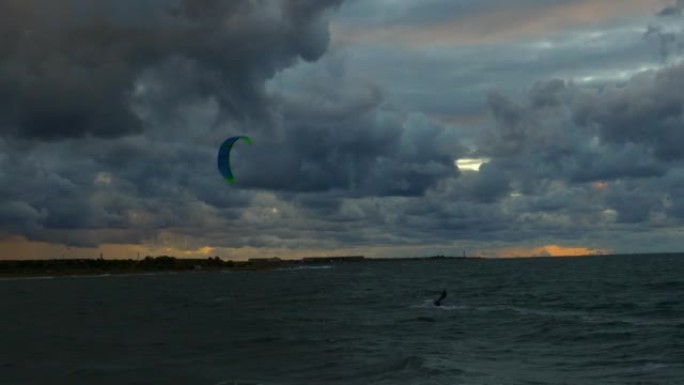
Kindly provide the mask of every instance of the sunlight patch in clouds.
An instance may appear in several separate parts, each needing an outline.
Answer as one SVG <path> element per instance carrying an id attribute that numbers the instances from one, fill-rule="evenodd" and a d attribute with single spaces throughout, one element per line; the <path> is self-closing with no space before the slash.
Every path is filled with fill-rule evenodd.
<path id="1" fill-rule="evenodd" d="M 488 159 L 484 158 L 463 158 L 455 161 L 454 163 L 457 168 L 461 171 L 473 171 L 478 172 L 481 166 L 489 161 Z"/>
<path id="2" fill-rule="evenodd" d="M 642 63 L 630 68 L 617 68 L 601 70 L 597 70 L 584 74 L 572 77 L 572 81 L 573 81 L 579 84 L 625 82 L 636 76 L 650 72 L 659 70 L 669 66 L 675 66 L 684 62 L 684 56 L 678 56 L 666 64 L 662 63 Z"/>
<path id="3" fill-rule="evenodd" d="M 93 182 L 97 185 L 108 185 L 112 183 L 112 176 L 110 173 L 106 172 L 98 172 L 95 177 Z"/>

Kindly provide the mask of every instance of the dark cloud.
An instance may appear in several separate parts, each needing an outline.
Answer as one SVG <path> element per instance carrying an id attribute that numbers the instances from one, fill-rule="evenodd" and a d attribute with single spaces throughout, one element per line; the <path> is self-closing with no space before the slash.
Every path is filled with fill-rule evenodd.
<path id="1" fill-rule="evenodd" d="M 254 227 L 230 224 L 243 216 L 254 195 L 238 188 L 228 188 L 216 173 L 216 147 L 230 133 L 250 127 L 263 145 L 268 143 L 268 135 L 278 136 L 272 129 L 259 137 L 259 125 L 249 123 L 270 121 L 279 102 L 270 100 L 265 93 L 265 82 L 278 71 L 301 60 L 316 60 L 326 50 L 328 39 L 326 11 L 338 5 L 340 1 L 294 1 L 272 2 L 232 1 L 181 1 L 151 0 L 125 6 L 113 1 L 93 3 L 77 0 L 57 3 L 40 0 L 22 2 L 0 1 L 1 44 L 0 87 L 0 114 L 2 154 L 0 162 L 3 204 L 0 211 L 2 229 L 33 239 L 91 247 L 103 242 L 153 242 L 162 229 L 202 229 L 205 238 L 237 240 L 229 234 L 244 234 Z M 287 159 L 273 158 L 272 166 Z"/>
<path id="2" fill-rule="evenodd" d="M 184 247 L 272 247 L 281 249 L 440 245 L 446 247 L 467 242 L 483 245 L 572 241 L 622 240 L 660 226 L 678 226 L 684 217 L 683 137 L 684 67 L 676 64 L 612 84 L 601 78 L 599 87 L 563 79 L 564 75 L 600 79 L 598 68 L 622 68 L 625 63 L 643 60 L 645 43 L 638 32 L 613 29 L 593 39 L 584 31 L 517 44 L 423 50 L 421 46 L 397 53 L 397 47 L 367 47 L 351 52 L 337 47 L 328 53 L 327 10 L 334 9 L 341 1 L 288 1 L 148 0 L 135 3 L 33 0 L 22 2 L 0 0 L 0 124 L 0 236 L 16 234 L 39 240 L 77 246 L 123 243 Z M 401 3 L 387 13 L 387 22 L 403 25 L 452 20 L 500 7 L 499 1 L 452 2 L 432 0 L 419 4 Z M 216 173 L 216 148 L 226 137 L 244 133 L 254 138 L 254 145 L 237 144 L 231 160 L 238 183 L 228 186 Z M 647 38 L 657 40 L 671 32 L 665 20 L 680 19 L 674 8 L 663 12 Z M 486 160 L 478 172 L 457 170 L 454 160 L 473 157 Z M 477 124 L 443 117 L 481 114 L 486 109 L 489 119 L 476 115 Z M 529 0 L 515 7 L 540 7 L 542 2 Z M 381 3 L 367 3 L 359 9 L 373 9 Z M 512 91 L 530 85 L 521 95 Z"/>
<path id="3" fill-rule="evenodd" d="M 683 27 L 682 22 L 682 10 L 684 10 L 684 1 L 677 0 L 673 3 L 666 6 L 656 13 L 656 20 L 648 25 L 647 29 L 644 33 L 644 38 L 656 44 L 662 62 L 667 62 L 672 58 L 681 54 L 684 49 L 684 40 L 682 36 Z"/>
<path id="4" fill-rule="evenodd" d="M 297 59 L 314 60 L 324 52 L 328 39 L 327 25 L 321 17 L 325 10 L 338 5 L 340 1 L 286 1 L 282 2 L 161 0 L 147 0 L 124 8 L 118 1 L 92 2 L 77 0 L 56 3 L 48 0 L 4 1 L 0 2 L 0 23 L 3 37 L 0 41 L 0 84 L 0 115 L 3 132 L 19 136 L 52 139 L 84 136 L 116 137 L 141 131 L 144 124 L 131 105 L 160 97 L 166 104 L 149 106 L 173 114 L 169 108 L 188 98 L 213 97 L 225 113 L 238 119 L 267 119 L 262 82 Z M 163 89 L 164 97 L 154 94 L 157 89 Z"/>
<path id="5" fill-rule="evenodd" d="M 112 1 L 94 3 L 76 0 L 57 3 L 41 0 L 0 2 L 0 58 L 0 114 L 2 154 L 0 161 L 3 205 L 0 210 L 2 228 L 33 239 L 92 246 L 102 242 L 134 242 L 153 239 L 161 229 L 232 227 L 226 222 L 238 219 L 251 199 L 251 193 L 229 188 L 215 174 L 215 148 L 229 133 L 225 122 L 269 121 L 271 106 L 263 90 L 266 79 L 300 59 L 315 60 L 325 51 L 328 39 L 325 11 L 338 5 L 339 1 L 294 1 L 276 2 L 228 1 L 181 1 L 151 0 L 125 6 Z"/>
<path id="6" fill-rule="evenodd" d="M 539 83 L 530 88 L 527 101 L 517 101 L 497 93 L 490 95 L 490 107 L 496 123 L 479 145 L 482 154 L 491 158 L 520 181 L 559 178 L 575 182 L 658 176 L 665 174 L 666 162 L 679 160 L 682 156 L 683 133 L 682 108 L 684 104 L 684 93 L 680 92 L 684 71 L 682 65 L 638 76 L 624 86 L 607 88 L 599 90 L 585 89 L 554 80 L 544 84 Z"/>
<path id="7" fill-rule="evenodd" d="M 671 4 L 666 6 L 659 11 L 655 14 L 660 17 L 678 17 L 682 15 L 682 11 L 684 8 L 684 0 L 677 0 Z"/>
<path id="8" fill-rule="evenodd" d="M 555 80 L 534 84 L 524 98 L 514 99 L 494 92 L 488 101 L 495 124 L 479 144 L 481 154 L 492 159 L 490 164 L 507 176 L 514 191 L 523 194 L 513 200 L 518 203 L 510 207 L 506 193 L 495 198 L 517 213 L 517 220 L 527 218 L 524 228 L 541 224 L 557 228 L 567 235 L 592 228 L 601 223 L 607 227 L 613 222 L 633 226 L 659 226 L 676 222 L 681 216 L 680 190 L 676 170 L 681 170 L 684 144 L 684 96 L 683 92 L 684 65 L 673 65 L 660 70 L 647 72 L 634 77 L 623 85 L 598 89 L 587 88 Z M 569 225 L 570 218 L 577 224 Z"/>
<path id="9" fill-rule="evenodd" d="M 659 212 L 665 212 L 664 201 L 665 193 L 648 187 L 648 185 L 643 186 L 630 183 L 619 183 L 611 189 L 607 195 L 606 200 L 607 205 L 618 213 L 617 221 L 627 223 L 640 223 L 649 221 L 653 215 Z M 651 183 L 657 183 L 656 180 Z"/>
<path id="10" fill-rule="evenodd" d="M 664 176 L 667 171 L 667 163 L 654 158 L 651 151 L 643 146 L 628 143 L 623 145 L 605 144 L 599 147 L 590 147 L 579 153 L 572 160 L 568 160 L 569 181 L 580 183 L 596 181 L 610 181 L 625 178 L 646 178 Z"/>
<path id="11" fill-rule="evenodd" d="M 253 152 L 246 149 L 240 153 L 245 157 L 242 165 L 236 165 L 236 171 L 243 175 L 242 182 L 244 187 L 291 192 L 324 192 L 332 190 L 344 190 L 350 196 L 420 195 L 441 178 L 458 173 L 453 166 L 453 158 L 447 154 L 437 151 L 440 131 L 407 127 L 405 122 L 395 119 L 384 121 L 379 116 L 357 117 L 352 115 L 345 120 L 331 120 L 324 124 L 306 123 L 288 125 L 282 140 L 264 139 Z M 412 130 L 425 136 L 413 141 Z"/>
<path id="12" fill-rule="evenodd" d="M 678 65 L 660 71 L 647 73 L 635 78 L 625 86 L 606 89 L 602 92 L 584 95 L 575 112 L 575 119 L 580 125 L 595 127 L 603 142 L 619 144 L 634 143 L 646 146 L 653 151 L 657 159 L 668 160 L 681 159 L 684 154 L 684 122 L 683 118 L 684 106 L 684 66 Z"/>
<path id="13" fill-rule="evenodd" d="M 255 3 L 206 2 L 186 2 L 166 13 L 146 2 L 141 14 L 115 13 L 108 22 L 123 24 L 119 32 L 144 21 L 146 16 L 161 18 L 159 23 L 179 41 L 169 43 L 151 31 L 131 41 L 127 50 L 153 51 L 141 61 L 124 59 L 126 95 L 93 78 L 89 79 L 133 115 L 145 131 L 116 131 L 117 139 L 96 137 L 107 136 L 98 126 L 70 125 L 72 131 L 54 130 L 54 124 L 38 133 L 18 124 L 4 142 L 8 147 L 25 146 L 23 151 L 7 151 L 17 168 L 4 163 L 3 183 L 17 187 L 6 192 L 9 203 L 2 209 L 10 229 L 36 239 L 79 245 L 152 239 L 165 228 L 210 240 L 214 246 L 281 245 L 287 238 L 299 239 L 313 229 L 340 237 L 340 229 L 315 217 L 324 214 L 332 223 L 349 221 L 361 214 L 371 225 L 383 223 L 385 211 L 370 216 L 340 203 L 340 198 L 376 196 L 421 196 L 442 179 L 459 175 L 452 162 L 458 142 L 426 116 L 402 114 L 382 108 L 383 92 L 371 81 L 351 78 L 333 59 L 313 81 L 296 80 L 297 86 L 267 91 L 263 83 L 279 69 L 291 65 L 296 57 L 312 60 L 321 55 L 328 38 L 319 13 L 336 2 L 299 2 L 265 5 L 257 10 Z M 229 133 L 248 128 L 256 144 L 236 148 L 232 162 L 240 184 L 229 189 L 216 175 L 215 148 Z M 84 97 L 84 110 L 102 106 L 98 98 Z M 181 34 L 195 22 L 204 27 L 194 37 Z M 93 42 L 77 42 L 65 35 L 54 36 L 73 43 L 74 52 Z M 268 131 L 250 124 L 261 118 L 274 123 Z M 85 58 L 73 53 L 64 64 L 77 67 Z M 75 137 L 57 142 L 36 143 L 26 137 L 49 139 Z M 263 190 L 277 191 L 280 197 L 260 198 Z M 64 78 L 64 85 L 81 92 L 80 85 Z M 60 94 L 59 85 L 45 83 L 45 89 Z M 29 114 L 38 104 L 19 104 Z M 268 229 L 268 237 L 258 233 L 261 228 Z M 283 28 L 294 28 L 289 37 Z M 45 57 L 57 54 L 47 49 Z M 27 190 L 35 196 L 21 196 Z M 267 25 L 266 20 L 281 22 Z M 198 41 L 205 37 L 214 42 Z"/>
<path id="14" fill-rule="evenodd" d="M 499 169 L 496 165 L 490 164 L 485 164 L 480 167 L 480 171 L 476 175 L 471 181 L 464 178 L 464 190 L 470 200 L 481 202 L 495 202 L 507 196 L 511 191 L 511 182 L 508 174 L 504 171 Z"/>
<path id="15" fill-rule="evenodd" d="M 654 24 L 648 26 L 646 31 L 643 36 L 646 40 L 654 42 L 657 45 L 660 58 L 662 62 L 666 62 L 671 56 L 680 52 L 681 50 L 681 43 L 677 41 L 679 37 L 676 32 L 668 31 L 663 27 L 659 25 L 652 25 Z"/>
<path id="16" fill-rule="evenodd" d="M 166 229 L 231 227 L 225 223 L 238 219 L 252 197 L 246 192 L 228 188 L 215 171 L 215 153 L 206 158 L 204 149 L 182 144 L 172 146 L 168 143 L 148 143 L 144 137 L 130 137 L 126 140 L 83 139 L 33 145 L 26 149 L 14 149 L 9 145 L 21 142 L 4 142 L 2 158 L 0 162 L 0 183 L 8 187 L 1 190 L 3 203 L 0 207 L 0 226 L 13 233 L 25 235 L 31 239 L 56 242 L 82 246 L 93 246 L 105 242 L 118 242 L 133 243 L 153 240 L 159 231 Z"/>
<path id="17" fill-rule="evenodd" d="M 243 165 L 236 165 L 245 187 L 289 192 L 324 192 L 342 189 L 349 196 L 379 196 L 396 195 L 419 196 L 444 177 L 457 174 L 452 164 L 455 154 L 452 150 L 459 142 L 454 138 L 448 138 L 444 128 L 424 116 L 404 114 L 383 106 L 382 93 L 375 84 L 366 80 L 352 78 L 333 58 L 319 68 L 291 74 L 296 79 L 283 90 L 279 84 L 271 91 L 279 122 L 277 134 L 259 137 L 259 144 L 241 152 L 246 159 Z"/>

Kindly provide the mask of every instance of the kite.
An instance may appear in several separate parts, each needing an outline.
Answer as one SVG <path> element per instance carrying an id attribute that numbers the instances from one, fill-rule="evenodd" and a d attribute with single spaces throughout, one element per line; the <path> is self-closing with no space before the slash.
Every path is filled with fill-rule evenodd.
<path id="1" fill-rule="evenodd" d="M 246 136 L 234 136 L 236 137 L 231 137 L 225 140 L 220 147 L 218 152 L 217 163 L 219 171 L 226 181 L 232 184 L 235 182 L 235 178 L 231 170 L 230 163 L 230 153 L 235 142 L 242 140 L 248 144 L 252 144 L 252 139 Z"/>

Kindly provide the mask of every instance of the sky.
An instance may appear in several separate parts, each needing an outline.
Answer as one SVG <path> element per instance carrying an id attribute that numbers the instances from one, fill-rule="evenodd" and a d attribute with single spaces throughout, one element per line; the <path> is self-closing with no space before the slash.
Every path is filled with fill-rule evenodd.
<path id="1" fill-rule="evenodd" d="M 0 0 L 0 259 L 92 257 L 131 258 L 147 255 L 234 259 L 344 255 L 400 257 L 442 254 L 493 257 L 553 256 L 684 251 L 684 0 L 139 0 L 131 3 L 117 0 Z M 218 147 L 228 136 L 249 135 L 254 144 L 237 143 L 230 157 L 237 182 L 226 184 L 215 166 Z"/>

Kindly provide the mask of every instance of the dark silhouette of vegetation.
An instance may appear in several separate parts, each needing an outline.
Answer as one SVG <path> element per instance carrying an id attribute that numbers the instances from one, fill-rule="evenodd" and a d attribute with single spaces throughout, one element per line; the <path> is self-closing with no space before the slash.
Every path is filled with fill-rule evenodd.
<path id="1" fill-rule="evenodd" d="M 26 275 L 30 276 L 43 275 L 87 275 L 133 273 L 165 272 L 234 270 L 260 270 L 321 263 L 351 263 L 369 261 L 389 261 L 397 259 L 370 259 L 359 256 L 309 257 L 298 260 L 283 260 L 279 258 L 254 258 L 247 261 L 225 261 L 217 256 L 204 259 L 194 259 L 176 258 L 172 256 L 163 255 L 154 257 L 147 256 L 140 260 L 126 259 L 105 259 L 101 257 L 90 259 L 59 259 L 37 260 L 0 260 L 0 276 L 17 276 Z M 440 256 L 404 258 L 401 260 L 429 260 L 449 258 L 462 258 Z"/>
<path id="2" fill-rule="evenodd" d="M 160 256 L 156 257 L 148 256 L 141 260 L 123 259 L 113 259 L 109 260 L 101 258 L 93 259 L 60 259 L 38 260 L 12 260 L 0 261 L 0 275 L 34 275 L 38 274 L 57 275 L 124 273 L 172 271 L 210 270 L 217 270 L 236 267 L 234 261 L 224 261 L 217 257 L 212 257 L 205 259 L 181 259 L 170 256 Z"/>

